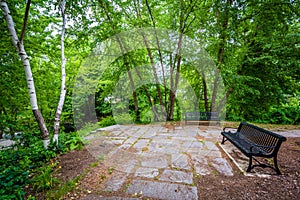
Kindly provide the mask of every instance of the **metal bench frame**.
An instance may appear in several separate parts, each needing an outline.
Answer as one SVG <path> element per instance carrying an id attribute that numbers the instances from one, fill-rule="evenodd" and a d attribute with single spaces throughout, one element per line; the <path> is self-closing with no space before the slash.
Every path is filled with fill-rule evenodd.
<path id="1" fill-rule="evenodd" d="M 228 140 L 229 141 L 240 150 L 243 154 L 249 158 L 249 164 L 246 172 L 251 172 L 252 169 L 257 166 L 265 168 L 265 167 L 269 167 L 275 170 L 278 175 L 282 174 L 281 173 L 278 167 L 277 160 L 277 155 L 282 142 L 286 141 L 285 137 L 272 132 L 261 128 L 254 125 L 243 122 L 241 122 L 236 132 L 226 131 L 229 127 L 225 127 L 221 133 L 223 137 L 221 144 Z M 253 157 L 273 158 L 274 163 L 274 167 L 270 165 L 262 164 Z M 253 158 L 258 164 L 252 165 Z"/>

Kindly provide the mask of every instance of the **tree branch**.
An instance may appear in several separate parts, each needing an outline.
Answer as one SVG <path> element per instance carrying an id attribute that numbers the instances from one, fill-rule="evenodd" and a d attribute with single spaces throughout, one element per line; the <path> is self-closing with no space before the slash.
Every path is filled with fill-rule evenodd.
<path id="1" fill-rule="evenodd" d="M 23 43 L 24 38 L 26 30 L 28 18 L 29 12 L 31 1 L 32 0 L 27 0 L 26 8 L 23 22 L 23 26 L 19 41 L 21 43 Z"/>

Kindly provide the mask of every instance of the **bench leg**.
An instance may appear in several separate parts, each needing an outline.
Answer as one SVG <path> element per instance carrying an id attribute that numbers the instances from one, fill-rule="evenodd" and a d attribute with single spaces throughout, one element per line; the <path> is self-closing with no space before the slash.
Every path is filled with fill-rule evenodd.
<path id="1" fill-rule="evenodd" d="M 246 172 L 250 172 L 251 171 L 252 161 L 252 156 L 250 156 L 249 159 L 249 164 L 247 169 Z"/>
<path id="2" fill-rule="evenodd" d="M 222 144 L 226 143 L 224 142 L 226 141 L 224 135 L 221 143 Z"/>
<path id="3" fill-rule="evenodd" d="M 277 173 L 277 175 L 281 175 L 281 173 L 278 167 L 277 160 L 277 156 L 275 156 L 273 160 L 274 160 L 274 163 L 275 169 Z"/>

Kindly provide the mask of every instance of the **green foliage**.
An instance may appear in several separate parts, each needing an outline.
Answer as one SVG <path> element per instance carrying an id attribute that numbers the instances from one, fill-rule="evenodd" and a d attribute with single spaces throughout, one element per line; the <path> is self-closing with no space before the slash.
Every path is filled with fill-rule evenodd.
<path id="1" fill-rule="evenodd" d="M 105 127 L 113 125 L 117 124 L 116 123 L 113 116 L 109 116 L 104 118 L 98 123 L 100 126 L 101 127 Z"/>
<path id="2" fill-rule="evenodd" d="M 22 199 L 25 193 L 24 186 L 30 183 L 29 174 L 35 169 L 43 165 L 47 161 L 51 158 L 55 156 L 56 154 L 50 150 L 45 150 L 41 140 L 37 142 L 31 143 L 29 147 L 24 147 L 20 146 L 16 147 L 17 150 L 12 149 L 4 150 L 0 151 L 0 195 L 1 199 Z M 35 142 L 35 139 L 31 140 Z"/>
<path id="3" fill-rule="evenodd" d="M 62 185 L 61 185 L 57 188 L 58 187 L 50 188 L 51 189 L 47 191 L 47 199 L 52 200 L 52 199 L 55 200 L 60 199 L 69 192 L 75 189 L 75 188 L 80 177 L 76 177 L 78 178 L 73 179 Z"/>
<path id="4" fill-rule="evenodd" d="M 119 124 L 131 124 L 132 122 L 132 116 L 130 114 L 126 113 L 121 113 L 123 114 L 119 114 L 114 116 L 115 121 Z"/>
<path id="5" fill-rule="evenodd" d="M 50 189 L 55 187 L 60 183 L 61 183 L 58 179 L 53 176 L 53 167 L 55 167 L 55 164 L 51 164 L 53 165 L 46 165 L 42 167 L 37 169 L 35 173 L 36 173 L 36 177 L 35 175 L 31 180 L 31 184 L 35 191 L 38 192 L 44 192 Z"/>
<path id="6" fill-rule="evenodd" d="M 96 124 L 91 123 L 87 123 L 86 125 L 85 123 L 85 126 L 81 128 L 81 129 L 77 131 L 78 135 L 82 136 L 83 137 L 89 134 L 90 134 L 91 131 L 94 131 L 99 128 L 99 124 L 95 123 Z"/>
<path id="7" fill-rule="evenodd" d="M 82 150 L 83 146 L 88 143 L 87 142 L 82 136 L 80 136 L 77 132 L 73 132 L 73 133 L 68 134 L 67 139 L 65 143 L 65 144 L 68 148 L 70 150 Z"/>
<path id="8" fill-rule="evenodd" d="M 281 106 L 275 107 L 275 106 L 270 108 L 270 110 L 267 114 L 263 116 L 262 121 L 266 123 L 279 124 L 300 124 L 300 107 L 298 106 L 285 105 L 287 104 Z"/>
<path id="9" fill-rule="evenodd" d="M 77 132 L 72 133 L 63 133 L 59 135 L 59 141 L 58 145 L 52 143 L 49 145 L 49 149 L 46 150 L 43 146 L 41 139 L 33 134 L 27 134 L 23 133 L 15 148 L 17 150 L 11 149 L 0 151 L 0 195 L 1 199 L 23 199 L 25 194 L 24 187 L 30 183 L 36 191 L 47 191 L 55 187 L 60 183 L 53 175 L 53 169 L 56 164 L 46 164 L 49 160 L 57 155 L 57 153 L 65 152 L 69 150 L 78 150 L 82 149 L 86 142 Z M 29 179 L 29 173 L 34 175 L 33 179 Z"/>

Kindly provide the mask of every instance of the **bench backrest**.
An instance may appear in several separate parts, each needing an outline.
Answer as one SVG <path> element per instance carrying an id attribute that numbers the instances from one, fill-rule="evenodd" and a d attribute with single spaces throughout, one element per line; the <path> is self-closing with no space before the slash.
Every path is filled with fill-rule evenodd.
<path id="1" fill-rule="evenodd" d="M 185 115 L 185 119 L 188 120 L 198 120 L 196 121 L 205 120 L 219 120 L 219 113 L 217 112 L 186 112 Z"/>
<path id="2" fill-rule="evenodd" d="M 255 144 L 266 146 L 276 146 L 276 148 L 272 148 L 262 147 L 260 148 L 267 152 L 270 153 L 273 151 L 278 151 L 280 146 L 283 141 L 287 141 L 285 137 L 272 132 L 248 123 L 242 122 L 239 126 L 237 132 L 239 132 L 242 137 Z"/>

